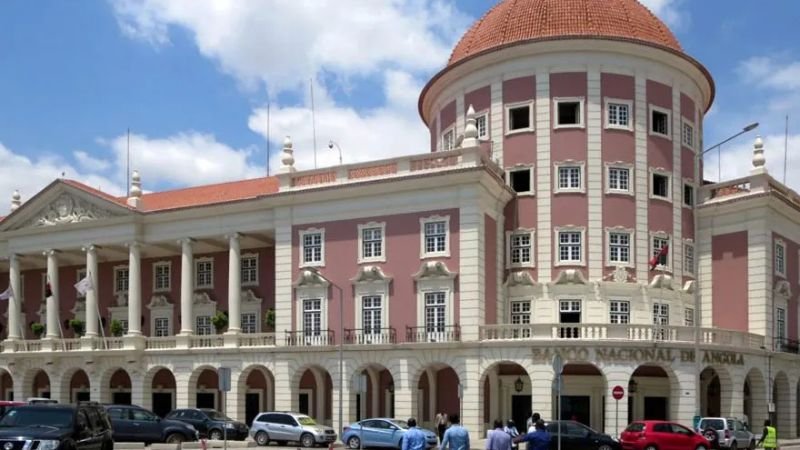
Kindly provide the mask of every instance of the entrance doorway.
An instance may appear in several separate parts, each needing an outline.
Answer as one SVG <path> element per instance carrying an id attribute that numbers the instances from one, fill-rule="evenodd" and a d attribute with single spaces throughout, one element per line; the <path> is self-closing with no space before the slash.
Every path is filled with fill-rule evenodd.
<path id="1" fill-rule="evenodd" d="M 526 426 L 527 420 L 530 416 L 531 412 L 532 399 L 532 395 L 512 395 L 512 419 L 520 434 L 525 434 L 527 431 Z"/>
<path id="2" fill-rule="evenodd" d="M 132 401 L 131 394 L 130 392 L 114 392 L 112 395 L 112 400 L 113 404 L 124 405 L 131 405 Z"/>
<path id="3" fill-rule="evenodd" d="M 89 402 L 90 400 L 90 392 L 86 391 L 79 391 L 75 393 L 75 399 L 76 403 L 83 402 Z"/>
<path id="4" fill-rule="evenodd" d="M 198 392 L 196 395 L 196 408 L 216 409 L 216 397 L 214 393 L 208 393 Z"/>
<path id="5" fill-rule="evenodd" d="M 667 420 L 668 413 L 667 409 L 668 401 L 667 397 L 644 397 L 644 420 Z"/>
<path id="6" fill-rule="evenodd" d="M 245 423 L 249 426 L 251 425 L 253 420 L 260 411 L 261 410 L 260 401 L 260 393 L 247 393 L 245 396 Z"/>
<path id="7" fill-rule="evenodd" d="M 591 422 L 591 400 L 590 396 L 561 396 L 561 413 L 560 420 L 573 420 L 587 425 L 588 427 Z"/>
<path id="8" fill-rule="evenodd" d="M 168 392 L 156 392 L 152 394 L 152 398 L 153 412 L 160 417 L 165 417 L 168 413 L 172 411 L 172 403 L 173 405 L 172 397 L 172 393 Z"/>
<path id="9" fill-rule="evenodd" d="M 298 406 L 299 412 L 303 414 L 310 415 L 310 394 L 304 392 L 299 393 Z"/>

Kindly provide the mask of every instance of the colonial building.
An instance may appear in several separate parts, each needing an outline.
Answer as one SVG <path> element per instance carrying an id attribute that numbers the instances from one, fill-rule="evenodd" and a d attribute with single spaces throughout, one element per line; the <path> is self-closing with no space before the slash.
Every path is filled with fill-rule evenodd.
<path id="1" fill-rule="evenodd" d="M 15 192 L 11 213 L 0 221 L 0 280 L 8 279 L 13 295 L 2 323 L 0 398 L 47 396 L 66 402 L 85 399 L 142 405 L 163 414 L 176 407 L 215 407 L 248 422 L 261 410 L 300 410 L 336 427 L 369 416 L 417 417 L 430 426 L 437 412 L 458 413 L 476 438 L 494 418 L 523 420 L 533 410 L 550 419 L 559 413 L 614 435 L 633 418 L 668 418 L 690 424 L 695 414 L 746 417 L 755 425 L 774 412 L 782 436 L 797 436 L 800 383 L 797 294 L 800 288 L 800 197 L 765 173 L 763 146 L 757 140 L 750 177 L 717 184 L 700 184 L 703 115 L 714 99 L 714 82 L 705 67 L 685 53 L 668 28 L 637 1 L 516 0 L 500 2 L 466 32 L 446 65 L 425 87 L 418 102 L 421 116 L 430 131 L 430 153 L 303 171 L 296 170 L 292 140 L 285 139 L 278 176 L 147 194 L 134 171 L 130 197 L 118 198 L 72 180 L 59 179 L 25 201 Z M 560 409 L 554 388 L 556 354 L 563 360 Z M 218 368 L 231 368 L 231 391 L 222 396 Z M 73 285 L 86 278 L 90 287 L 83 295 Z M 611 395 L 617 385 L 625 391 L 621 401 Z"/>

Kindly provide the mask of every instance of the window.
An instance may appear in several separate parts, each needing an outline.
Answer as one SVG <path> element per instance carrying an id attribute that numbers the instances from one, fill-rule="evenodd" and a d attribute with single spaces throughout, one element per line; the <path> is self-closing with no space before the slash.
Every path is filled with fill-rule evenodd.
<path id="1" fill-rule="evenodd" d="M 170 336 L 170 330 L 169 319 L 161 317 L 162 318 L 155 318 L 154 336 L 158 337 L 163 337 Z"/>
<path id="2" fill-rule="evenodd" d="M 252 334 L 257 332 L 257 317 L 258 317 L 256 313 L 241 313 L 241 329 L 242 333 Z"/>
<path id="3" fill-rule="evenodd" d="M 123 335 L 124 334 L 128 334 L 129 327 L 129 323 L 128 319 L 120 319 L 119 321 L 122 328 Z"/>
<path id="4" fill-rule="evenodd" d="M 382 297 L 380 296 L 371 295 L 371 296 L 362 296 L 362 325 L 364 334 L 380 334 L 382 325 Z"/>
<path id="5" fill-rule="evenodd" d="M 507 171 L 507 177 L 509 186 L 517 193 L 533 193 L 533 171 L 528 167 L 525 168 L 521 168 L 511 169 Z"/>
<path id="6" fill-rule="evenodd" d="M 609 304 L 609 314 L 610 312 L 609 320 L 611 324 L 628 324 L 630 317 L 630 301 L 616 301 L 612 300 Z"/>
<path id="7" fill-rule="evenodd" d="M 651 173 L 651 195 L 653 198 L 670 199 L 670 177 L 662 173 Z"/>
<path id="8" fill-rule="evenodd" d="M 664 326 L 669 325 L 669 305 L 661 303 L 653 303 L 653 324 L 659 326 Z"/>
<path id="9" fill-rule="evenodd" d="M 303 331 L 306 337 L 311 336 L 317 336 L 321 335 L 321 299 L 303 299 Z"/>
<path id="10" fill-rule="evenodd" d="M 555 100 L 557 119 L 555 128 L 566 128 L 583 127 L 583 98 L 556 98 Z"/>
<path id="11" fill-rule="evenodd" d="M 196 335 L 212 335 L 212 327 L 211 316 L 203 315 L 196 317 Z"/>
<path id="12" fill-rule="evenodd" d="M 455 128 L 451 128 L 443 132 L 442 137 L 442 147 L 441 145 L 443 151 L 451 150 L 455 148 Z"/>
<path id="13" fill-rule="evenodd" d="M 630 263 L 630 242 L 631 232 L 614 231 L 608 233 L 608 237 L 609 249 L 608 247 L 610 265 L 626 265 Z"/>
<path id="14" fill-rule="evenodd" d="M 312 230 L 301 231 L 300 235 L 302 244 L 302 265 L 307 266 L 319 266 L 324 265 L 324 249 L 323 251 L 324 234 L 323 230 L 312 229 Z"/>
<path id="15" fill-rule="evenodd" d="M 375 226 L 370 225 L 360 226 L 359 225 L 361 242 L 361 261 L 366 261 L 383 260 L 384 254 L 384 224 L 375 224 Z"/>
<path id="16" fill-rule="evenodd" d="M 171 264 L 168 262 L 160 262 L 153 265 L 153 287 L 154 291 L 169 291 L 171 287 Z"/>
<path id="17" fill-rule="evenodd" d="M 786 310 L 783 308 L 776 308 L 776 338 L 780 344 L 783 344 L 786 337 Z"/>
<path id="18" fill-rule="evenodd" d="M 559 263 L 580 263 L 582 260 L 582 232 L 578 231 L 562 231 L 558 233 L 559 251 Z"/>
<path id="19" fill-rule="evenodd" d="M 530 324 L 531 308 L 531 301 L 512 301 L 510 304 L 510 323 L 519 325 L 520 324 Z"/>
<path id="20" fill-rule="evenodd" d="M 670 118 L 670 111 L 652 106 L 651 107 L 651 123 L 650 134 L 658 135 L 669 138 L 670 134 L 670 128 L 669 124 Z"/>
<path id="21" fill-rule="evenodd" d="M 488 113 L 482 113 L 475 116 L 475 124 L 478 131 L 478 139 L 485 140 L 489 139 L 488 117 Z"/>
<path id="22" fill-rule="evenodd" d="M 630 168 L 624 167 L 608 167 L 607 172 L 607 180 L 608 184 L 607 187 L 608 191 L 630 193 Z"/>
<path id="23" fill-rule="evenodd" d="M 682 134 L 681 132 L 682 140 L 682 144 L 690 148 L 694 148 L 694 131 L 693 126 L 689 123 L 684 121 L 682 124 Z"/>
<path id="24" fill-rule="evenodd" d="M 558 190 L 567 191 L 571 190 L 573 191 L 581 189 L 581 166 L 560 166 L 558 169 Z"/>
<path id="25" fill-rule="evenodd" d="M 427 333 L 444 332 L 446 325 L 446 292 L 429 292 L 425 294 L 425 325 Z"/>
<path id="26" fill-rule="evenodd" d="M 560 323 L 565 324 L 573 324 L 581 322 L 581 300 L 559 300 L 559 315 Z M 563 327 L 560 327 L 560 338 L 580 338 L 580 328 L 571 326 Z"/>
<path id="27" fill-rule="evenodd" d="M 684 261 L 684 265 L 683 270 L 690 274 L 695 274 L 695 263 L 694 248 L 695 248 L 693 243 L 684 243 L 683 251 Z"/>
<path id="28" fill-rule="evenodd" d="M 688 327 L 690 327 L 694 326 L 695 322 L 695 312 L 693 308 L 686 308 L 685 311 L 684 325 Z"/>
<path id="29" fill-rule="evenodd" d="M 779 240 L 775 242 L 774 251 L 774 258 L 775 274 L 786 277 L 786 260 L 785 256 L 786 250 L 785 243 Z"/>
<path id="30" fill-rule="evenodd" d="M 631 115 L 631 108 L 632 102 L 630 101 L 614 99 L 606 99 L 606 127 L 609 128 L 624 129 L 629 130 L 632 128 L 630 119 Z"/>
<path id="31" fill-rule="evenodd" d="M 213 259 L 209 258 L 202 258 L 195 261 L 195 289 L 209 288 L 213 288 Z"/>
<path id="32" fill-rule="evenodd" d="M 669 245 L 669 237 L 663 236 L 652 236 L 651 241 L 652 245 L 651 258 L 658 258 L 656 263 L 656 267 L 664 268 L 668 267 L 668 261 L 669 250 L 667 250 L 666 254 L 661 254 L 661 249 Z"/>
<path id="33" fill-rule="evenodd" d="M 87 275 L 87 270 L 84 268 L 78 268 L 76 272 L 76 283 L 82 281 Z M 85 298 L 85 294 L 83 295 L 76 291 L 76 294 L 77 298 Z"/>
<path id="34" fill-rule="evenodd" d="M 129 287 L 129 271 L 127 266 L 122 267 L 116 267 L 114 270 L 114 279 L 115 293 L 123 293 L 128 291 Z"/>
<path id="35" fill-rule="evenodd" d="M 523 103 L 525 104 L 509 105 L 506 106 L 506 133 L 509 133 L 533 130 L 533 112 L 532 103 Z"/>
<path id="36" fill-rule="evenodd" d="M 518 231 L 509 235 L 509 265 L 516 267 L 524 266 L 526 267 L 532 265 L 532 232 Z"/>
<path id="37" fill-rule="evenodd" d="M 249 254 L 241 257 L 240 261 L 241 285 L 258 285 L 258 256 L 254 254 Z"/>
<path id="38" fill-rule="evenodd" d="M 683 191 L 683 205 L 690 207 L 694 205 L 694 187 L 689 184 L 684 184 Z"/>
<path id="39" fill-rule="evenodd" d="M 448 256 L 449 252 L 448 239 L 449 218 L 431 217 L 433 218 L 421 219 L 421 223 L 423 231 L 422 248 L 422 256 Z"/>

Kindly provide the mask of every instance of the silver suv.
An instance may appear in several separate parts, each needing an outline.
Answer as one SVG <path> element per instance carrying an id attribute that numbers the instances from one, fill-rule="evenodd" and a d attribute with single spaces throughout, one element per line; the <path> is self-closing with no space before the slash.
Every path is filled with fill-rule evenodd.
<path id="1" fill-rule="evenodd" d="M 337 438 L 335 431 L 330 427 L 318 424 L 310 417 L 301 413 L 285 412 L 265 412 L 257 415 L 252 424 L 249 433 L 259 446 L 265 446 L 273 441 L 282 447 L 288 442 L 300 442 L 303 447 L 313 447 L 318 444 L 326 444 L 335 442 Z"/>
<path id="2" fill-rule="evenodd" d="M 707 429 L 714 429 L 717 433 L 720 447 L 733 450 L 742 449 L 754 449 L 756 440 L 754 435 L 747 428 L 743 423 L 735 418 L 711 417 L 702 417 L 698 424 L 697 431 L 702 434 Z"/>

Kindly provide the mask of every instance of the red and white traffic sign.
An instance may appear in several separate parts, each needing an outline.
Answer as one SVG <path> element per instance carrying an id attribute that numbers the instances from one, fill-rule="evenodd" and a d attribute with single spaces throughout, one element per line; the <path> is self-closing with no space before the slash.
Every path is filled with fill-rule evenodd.
<path id="1" fill-rule="evenodd" d="M 612 395 L 615 400 L 619 400 L 623 398 L 625 392 L 623 387 L 619 385 L 617 385 L 613 387 L 612 391 Z"/>

